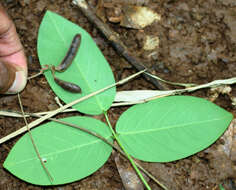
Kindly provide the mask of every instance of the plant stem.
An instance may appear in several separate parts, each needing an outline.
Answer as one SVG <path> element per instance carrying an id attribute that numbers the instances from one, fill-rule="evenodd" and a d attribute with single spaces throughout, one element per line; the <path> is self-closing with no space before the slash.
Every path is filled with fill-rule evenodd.
<path id="1" fill-rule="evenodd" d="M 124 152 L 127 157 L 127 158 L 130 162 L 133 167 L 143 183 L 148 190 L 151 190 L 150 186 L 148 184 L 144 178 L 140 171 L 136 165 L 134 161 L 129 154 L 122 144 L 119 138 L 113 129 L 110 122 L 108 117 L 107 112 L 104 112 L 105 117 L 108 125 L 114 137 L 121 148 Z"/>
<path id="2" fill-rule="evenodd" d="M 40 70 L 39 72 L 34 75 L 31 76 L 26 79 L 29 80 L 30 80 L 43 74 L 44 72 L 45 71 L 49 69 L 49 65 L 45 65 L 45 67 L 41 69 Z"/>
<path id="3" fill-rule="evenodd" d="M 34 149 L 38 158 L 39 159 L 42 166 L 44 170 L 49 178 L 51 183 L 53 182 L 53 178 L 46 167 L 41 157 L 38 149 L 33 138 L 32 134 L 28 125 L 28 122 L 25 116 L 24 110 L 23 107 L 19 93 L 18 94 L 17 93 L 20 107 L 23 117 L 24 120 L 27 127 L 27 130 L 31 141 Z"/>

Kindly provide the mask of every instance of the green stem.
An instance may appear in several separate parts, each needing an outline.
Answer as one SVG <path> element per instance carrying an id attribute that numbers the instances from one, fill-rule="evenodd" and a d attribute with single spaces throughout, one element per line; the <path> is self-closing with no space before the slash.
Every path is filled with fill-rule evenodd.
<path id="1" fill-rule="evenodd" d="M 119 137 L 117 135 L 113 129 L 110 122 L 108 117 L 107 112 L 104 112 L 105 117 L 108 125 L 114 137 L 121 148 L 124 152 L 131 164 L 140 178 L 143 183 L 147 189 L 147 190 L 151 190 L 150 186 L 148 184 L 144 178 L 140 171 L 136 165 L 134 161 L 129 154 L 120 141 Z"/>

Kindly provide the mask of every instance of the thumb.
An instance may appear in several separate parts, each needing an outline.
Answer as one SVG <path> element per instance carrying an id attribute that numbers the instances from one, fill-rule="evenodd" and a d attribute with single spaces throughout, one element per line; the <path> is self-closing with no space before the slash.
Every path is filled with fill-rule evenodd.
<path id="1" fill-rule="evenodd" d="M 27 76 L 25 76 L 25 71 L 18 67 L 12 67 L 12 65 L 13 64 L 0 62 L 0 94 L 13 94 L 19 92 L 23 90 L 26 84 L 27 80 Z"/>
<path id="2" fill-rule="evenodd" d="M 17 34 L 16 31 L 14 24 L 2 7 L 0 3 L 0 60 L 0 93 L 9 94 L 17 93 L 18 92 L 24 89 L 25 86 L 27 81 L 27 63 L 22 44 L 21 44 Z"/>

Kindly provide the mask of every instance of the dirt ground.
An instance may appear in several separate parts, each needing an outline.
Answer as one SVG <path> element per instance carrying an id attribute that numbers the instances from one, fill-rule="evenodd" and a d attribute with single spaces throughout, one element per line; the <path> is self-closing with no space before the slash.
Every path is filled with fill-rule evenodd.
<path id="1" fill-rule="evenodd" d="M 224 79 L 236 76 L 236 0 L 231 0 L 151 0 L 143 1 L 145 5 L 161 15 L 161 20 L 152 24 L 141 30 L 130 29 L 122 27 L 118 24 L 107 21 L 107 24 L 120 34 L 123 41 L 136 56 L 151 69 L 153 73 L 167 80 L 179 82 L 200 84 L 218 79 Z M 40 67 L 37 55 L 37 37 L 39 25 L 46 10 L 51 10 L 78 24 L 90 33 L 112 67 L 116 80 L 123 78 L 135 72 L 135 71 L 123 58 L 118 55 L 101 34 L 76 7 L 72 5 L 71 1 L 59 0 L 4 0 L 3 4 L 15 23 L 28 59 L 29 76 L 38 72 Z M 171 190 L 218 190 L 221 183 L 226 190 L 236 190 L 236 160 L 232 160 L 223 153 L 216 151 L 218 145 L 225 143 L 220 139 L 208 149 L 182 160 L 170 163 L 143 163 L 144 167 Z M 18 138 L 14 138 L 0 146 L 0 190 L 38 190 L 42 189 L 65 190 L 100 190 L 104 189 L 115 190 L 124 190 L 121 179 L 117 170 L 113 155 L 103 167 L 92 175 L 80 181 L 68 185 L 51 187 L 38 187 L 21 181 L 3 169 L 2 165 L 12 147 Z M 59 107 L 54 99 L 55 96 L 43 75 L 29 81 L 21 95 L 25 111 L 30 112 L 35 112 L 53 110 Z M 24 119 L 18 118 L 0 117 L 0 138 L 24 126 Z M 122 86 L 118 90 L 153 89 L 155 88 L 141 77 Z M 19 106 L 17 96 L 0 96 L 0 109 L 19 110 Z M 215 103 L 236 115 L 236 110 L 228 95 L 219 95 Z M 159 36 L 160 44 L 155 49 L 147 51 L 143 49 L 145 36 Z M 120 115 L 126 108 L 111 108 L 110 113 L 113 125 Z M 205 98 L 209 98 L 212 94 L 209 88 L 192 93 L 191 95 Z M 153 190 L 162 189 L 150 180 L 149 182 Z M 236 96 L 236 87 L 232 86 L 231 96 Z M 96 5 L 96 0 L 90 0 L 91 5 Z M 109 8 L 104 8 L 105 13 L 110 12 Z M 116 7 L 116 2 L 110 1 Z"/>

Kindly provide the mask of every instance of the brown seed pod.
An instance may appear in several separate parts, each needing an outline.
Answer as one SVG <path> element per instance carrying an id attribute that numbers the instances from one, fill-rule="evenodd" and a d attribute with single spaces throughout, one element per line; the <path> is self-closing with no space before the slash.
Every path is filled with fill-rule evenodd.
<path id="1" fill-rule="evenodd" d="M 77 85 L 73 83 L 62 80 L 55 77 L 54 76 L 54 81 L 60 86 L 64 89 L 71 92 L 76 93 L 80 93 L 82 92 L 80 87 Z"/>
<path id="2" fill-rule="evenodd" d="M 62 61 L 59 65 L 55 67 L 55 71 L 60 72 L 64 72 L 72 63 L 75 57 L 81 42 L 81 36 L 80 34 L 76 34 L 73 39 L 71 43 L 70 47 L 66 55 Z"/>

